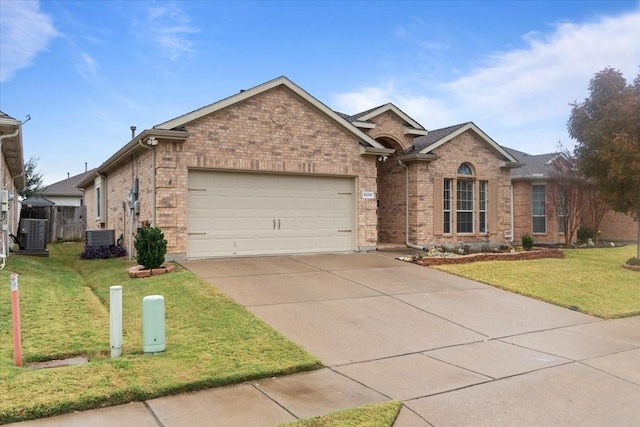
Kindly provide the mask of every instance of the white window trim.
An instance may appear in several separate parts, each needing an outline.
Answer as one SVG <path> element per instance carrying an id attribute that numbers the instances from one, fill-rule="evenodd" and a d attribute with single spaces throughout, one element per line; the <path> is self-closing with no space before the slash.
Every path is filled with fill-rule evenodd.
<path id="1" fill-rule="evenodd" d="M 532 184 L 532 198 L 531 196 L 532 210 L 531 214 L 532 220 L 532 233 L 536 235 L 544 235 L 548 233 L 547 204 L 546 183 L 540 183 L 538 184 Z M 544 198 L 543 202 L 544 204 L 544 215 L 538 215 L 534 214 L 533 199 L 533 187 L 544 187 L 544 193 L 543 191 Z M 533 218 L 541 218 L 542 216 L 544 219 L 544 231 L 534 231 L 534 225 Z"/>

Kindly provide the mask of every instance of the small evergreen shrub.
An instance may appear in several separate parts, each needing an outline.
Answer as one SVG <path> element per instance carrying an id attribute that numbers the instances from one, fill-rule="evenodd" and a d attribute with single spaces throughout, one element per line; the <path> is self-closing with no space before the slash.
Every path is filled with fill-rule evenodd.
<path id="1" fill-rule="evenodd" d="M 640 259 L 635 257 L 629 258 L 626 262 L 627 265 L 638 266 L 640 266 Z"/>
<path id="2" fill-rule="evenodd" d="M 578 242 L 587 242 L 589 238 L 593 238 L 594 236 L 594 232 L 593 228 L 590 227 L 585 225 L 582 225 L 578 228 L 577 233 L 577 238 Z"/>
<path id="3" fill-rule="evenodd" d="M 136 259 L 138 263 L 148 269 L 158 268 L 164 263 L 166 251 L 167 242 L 164 238 L 164 235 L 160 229 L 156 227 L 151 227 L 149 223 L 145 223 L 142 227 L 138 228 L 134 243 L 137 255 Z"/>
<path id="4" fill-rule="evenodd" d="M 78 255 L 82 259 L 100 259 L 117 258 L 126 256 L 127 254 L 126 248 L 120 246 L 114 245 L 108 246 L 105 245 L 101 246 L 88 246 L 84 248 L 83 252 Z"/>
<path id="5" fill-rule="evenodd" d="M 523 248 L 527 251 L 530 251 L 533 247 L 533 243 L 534 245 L 533 237 L 528 233 L 526 233 L 522 235 L 521 240 Z"/>

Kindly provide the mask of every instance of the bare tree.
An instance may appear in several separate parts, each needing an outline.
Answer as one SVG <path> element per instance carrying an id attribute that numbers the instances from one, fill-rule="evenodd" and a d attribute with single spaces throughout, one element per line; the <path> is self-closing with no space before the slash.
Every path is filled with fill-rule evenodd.
<path id="1" fill-rule="evenodd" d="M 571 244 L 578 228 L 581 220 L 588 207 L 587 199 L 588 195 L 586 190 L 587 184 L 581 175 L 577 167 L 576 158 L 568 150 L 564 149 L 561 146 L 557 156 L 549 162 L 550 178 L 552 185 L 552 190 L 550 196 L 550 202 L 558 221 L 560 232 L 564 232 L 565 244 L 567 245 Z"/>
<path id="2" fill-rule="evenodd" d="M 606 213 L 609 208 L 601 196 L 600 193 L 595 185 L 591 183 L 585 183 L 585 196 L 587 207 L 587 212 L 589 213 L 594 233 L 595 244 L 597 245 L 599 241 L 599 234 L 600 226 Z"/>

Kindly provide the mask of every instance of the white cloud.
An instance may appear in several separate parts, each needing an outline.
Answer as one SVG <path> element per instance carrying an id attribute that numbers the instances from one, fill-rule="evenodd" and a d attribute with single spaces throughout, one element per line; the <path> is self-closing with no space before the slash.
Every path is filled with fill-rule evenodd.
<path id="1" fill-rule="evenodd" d="M 619 68 L 630 83 L 638 73 L 640 62 L 640 10 L 617 16 L 603 17 L 597 21 L 585 23 L 558 23 L 548 34 L 532 33 L 522 35 L 527 47 L 520 49 L 487 55 L 484 66 L 473 70 L 454 80 L 438 82 L 426 82 L 421 86 L 432 89 L 423 94 L 407 81 L 397 77 L 376 87 L 371 86 L 336 96 L 337 104 L 344 112 L 355 113 L 390 101 L 430 129 L 471 120 L 475 122 L 500 143 L 534 152 L 553 151 L 560 139 L 566 146 L 572 144 L 566 133 L 566 122 L 570 113 L 569 103 L 582 100 L 587 95 L 588 83 L 596 72 L 606 67 Z"/>
<path id="2" fill-rule="evenodd" d="M 144 23 L 135 25 L 134 32 L 138 34 L 144 42 L 151 43 L 160 49 L 161 54 L 173 61 L 185 56 L 191 55 L 194 51 L 194 45 L 189 36 L 198 32 L 196 28 L 191 25 L 191 20 L 188 14 L 175 2 L 156 4 L 148 8 Z"/>
<path id="3" fill-rule="evenodd" d="M 8 81 L 20 69 L 30 66 L 38 53 L 46 49 L 52 39 L 58 35 L 50 17 L 41 11 L 37 1 L 27 0 L 23 1 L 0 1 L 0 50 L 2 57 L 0 63 L 0 82 Z"/>
<path id="4" fill-rule="evenodd" d="M 80 62 L 78 65 L 79 72 L 84 79 L 89 82 L 95 81 L 97 77 L 98 65 L 91 55 L 83 52 L 80 56 Z"/>

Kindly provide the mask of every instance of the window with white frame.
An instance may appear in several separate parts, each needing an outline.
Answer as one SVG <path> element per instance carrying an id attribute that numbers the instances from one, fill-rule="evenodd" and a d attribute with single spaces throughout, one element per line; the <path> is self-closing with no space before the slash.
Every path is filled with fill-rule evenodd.
<path id="1" fill-rule="evenodd" d="M 106 178 L 102 176 L 97 176 L 94 181 L 95 193 L 95 209 L 96 207 L 95 216 L 96 221 L 104 223 L 106 222 Z"/>
<path id="2" fill-rule="evenodd" d="M 443 230 L 444 234 L 451 234 L 452 231 L 451 226 L 451 219 L 452 221 L 451 210 L 452 196 L 451 192 L 452 186 L 452 179 L 444 179 L 443 186 Z"/>
<path id="3" fill-rule="evenodd" d="M 532 229 L 533 233 L 547 233 L 546 222 L 546 185 L 542 184 L 534 184 L 532 187 Z"/>
<path id="4" fill-rule="evenodd" d="M 457 229 L 457 233 L 474 233 L 474 180 L 457 180 L 457 201 L 456 206 L 457 210 L 456 215 Z"/>
<path id="5" fill-rule="evenodd" d="M 488 181 L 479 181 L 479 204 L 478 208 L 479 212 L 479 233 L 485 234 L 488 232 L 487 221 L 487 214 L 488 192 Z"/>

